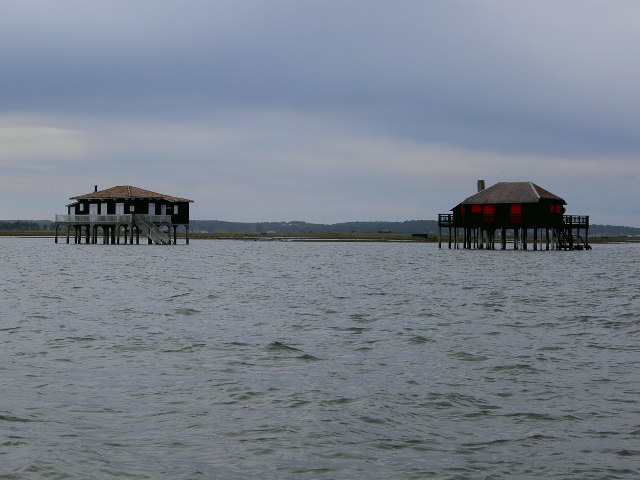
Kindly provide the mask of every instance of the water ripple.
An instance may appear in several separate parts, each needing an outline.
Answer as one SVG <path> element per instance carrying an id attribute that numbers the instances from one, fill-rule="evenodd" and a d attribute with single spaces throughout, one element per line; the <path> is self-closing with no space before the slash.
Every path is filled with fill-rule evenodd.
<path id="1" fill-rule="evenodd" d="M 286 479 L 309 478 L 344 479 L 634 479 L 640 477 L 637 449 L 640 318 L 638 314 L 640 253 L 637 245 L 596 246 L 591 252 L 504 252 L 439 250 L 432 245 L 199 241 L 180 247 L 129 246 L 114 248 L 52 244 L 49 239 L 0 239 L 0 251 L 6 263 L 0 283 L 0 370 L 3 382 L 0 422 L 0 478 L 13 479 L 195 479 Z"/>

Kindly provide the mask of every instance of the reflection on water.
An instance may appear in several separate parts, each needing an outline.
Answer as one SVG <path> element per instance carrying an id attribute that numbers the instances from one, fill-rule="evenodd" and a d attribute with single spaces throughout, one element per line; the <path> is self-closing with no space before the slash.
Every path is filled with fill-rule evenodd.
<path id="1" fill-rule="evenodd" d="M 639 298 L 640 249 L 635 245 L 596 245 L 591 252 L 453 251 L 427 244 L 194 241 L 190 246 L 107 246 L 54 244 L 50 239 L 6 239 L 0 239 L 3 274 L 0 284 L 0 370 L 3 394 L 0 403 L 0 478 L 144 479 L 421 478 L 448 479 L 484 478 L 635 479 L 640 473 L 638 405 L 640 331 Z"/>

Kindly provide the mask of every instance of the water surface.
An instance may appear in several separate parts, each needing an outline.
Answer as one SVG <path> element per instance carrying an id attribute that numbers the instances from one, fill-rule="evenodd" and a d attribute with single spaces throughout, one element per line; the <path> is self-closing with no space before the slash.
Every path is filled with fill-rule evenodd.
<path id="1" fill-rule="evenodd" d="M 640 344 L 640 248 L 636 245 L 596 245 L 590 252 L 438 250 L 437 245 L 409 243 L 320 243 L 193 241 L 190 246 L 54 245 L 51 239 L 1 238 L 3 273 L 0 286 L 0 479 L 300 479 L 637 479 L 640 475 Z"/>

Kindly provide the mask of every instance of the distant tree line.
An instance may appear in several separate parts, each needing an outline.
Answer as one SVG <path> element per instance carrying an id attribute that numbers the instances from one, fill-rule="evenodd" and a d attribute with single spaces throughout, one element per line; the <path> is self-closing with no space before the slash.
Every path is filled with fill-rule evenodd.
<path id="1" fill-rule="evenodd" d="M 371 232 L 416 233 L 437 233 L 437 222 L 433 220 L 415 220 L 400 222 L 387 222 L 383 221 L 367 222 L 348 222 L 332 224 L 323 224 L 309 223 L 302 221 L 280 222 L 263 222 L 251 223 L 231 222 L 212 220 L 190 220 L 190 230 L 194 232 L 200 232 L 217 233 L 221 232 L 240 233 L 330 233 Z"/>
<path id="2" fill-rule="evenodd" d="M 194 232 L 221 233 L 219 232 L 240 233 L 319 233 L 382 232 L 414 234 L 438 234 L 437 220 L 412 220 L 401 222 L 387 222 L 383 221 L 369 222 L 348 222 L 332 224 L 318 224 L 301 221 L 283 222 L 266 222 L 248 223 L 211 220 L 190 220 L 190 230 Z M 589 234 L 593 236 L 640 236 L 640 228 L 621 226 L 591 224 Z"/>
<path id="3" fill-rule="evenodd" d="M 0 231 L 44 231 L 53 230 L 53 222 L 46 220 L 0 220 Z"/>
<path id="4" fill-rule="evenodd" d="M 594 224 L 589 227 L 589 234 L 593 236 L 604 237 L 611 236 L 609 237 L 628 236 L 640 236 L 640 228 L 630 227 L 626 226 L 622 226 L 602 225 Z"/>

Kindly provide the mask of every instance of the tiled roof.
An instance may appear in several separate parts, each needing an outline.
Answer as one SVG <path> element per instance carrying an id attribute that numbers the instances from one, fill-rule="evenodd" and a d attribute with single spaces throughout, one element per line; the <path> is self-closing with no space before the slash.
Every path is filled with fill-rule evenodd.
<path id="1" fill-rule="evenodd" d="M 545 199 L 556 200 L 563 204 L 567 203 L 561 198 L 531 182 L 500 182 L 476 194 L 465 199 L 461 204 L 493 204 L 516 203 L 538 203 L 540 199 Z"/>
<path id="2" fill-rule="evenodd" d="M 83 195 L 71 197 L 72 200 L 89 199 L 144 199 L 161 199 L 172 202 L 194 202 L 192 200 L 161 194 L 133 186 L 117 186 Z"/>

